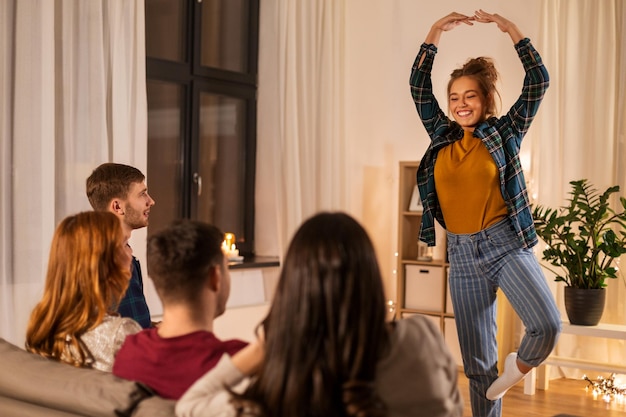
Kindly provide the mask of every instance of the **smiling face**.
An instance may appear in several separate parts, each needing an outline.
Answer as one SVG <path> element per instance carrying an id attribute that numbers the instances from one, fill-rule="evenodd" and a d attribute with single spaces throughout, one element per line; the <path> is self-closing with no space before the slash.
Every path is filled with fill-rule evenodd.
<path id="1" fill-rule="evenodd" d="M 155 203 L 148 193 L 145 182 L 137 182 L 131 184 L 126 200 L 123 202 L 124 208 L 123 222 L 132 230 L 148 226 L 150 209 Z"/>
<path id="2" fill-rule="evenodd" d="M 448 100 L 449 110 L 452 114 L 455 121 L 465 130 L 473 131 L 476 126 L 486 118 L 486 101 L 484 95 L 481 91 L 478 83 L 474 78 L 466 76 L 461 76 L 452 82 L 448 96 Z"/>

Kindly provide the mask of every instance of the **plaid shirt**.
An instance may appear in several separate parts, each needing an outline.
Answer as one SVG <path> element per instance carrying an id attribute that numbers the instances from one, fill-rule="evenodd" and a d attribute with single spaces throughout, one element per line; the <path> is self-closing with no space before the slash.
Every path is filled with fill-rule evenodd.
<path id="1" fill-rule="evenodd" d="M 549 76 L 540 56 L 527 38 L 526 38 L 514 45 L 526 73 L 521 94 L 507 114 L 500 118 L 492 117 L 478 125 L 474 131 L 474 135 L 482 140 L 495 162 L 499 172 L 501 193 L 506 203 L 508 215 L 523 246 L 528 248 L 537 244 L 537 237 L 532 216 L 519 154 L 522 139 L 528 130 L 549 85 Z M 432 92 L 431 72 L 437 46 L 423 43 L 413 65 L 410 79 L 411 91 L 418 113 L 427 132 L 431 138 L 431 142 L 422 159 L 417 172 L 417 182 L 424 209 L 419 238 L 430 246 L 435 244 L 434 218 L 445 228 L 445 224 L 435 190 L 434 167 L 439 149 L 463 138 L 463 129 L 455 122 L 449 119 L 439 106 Z M 424 60 L 418 68 L 420 60 L 425 54 Z"/>
<path id="2" fill-rule="evenodd" d="M 133 319 L 144 328 L 151 328 L 151 319 L 149 310 L 143 290 L 143 285 L 141 269 L 139 261 L 133 256 L 132 261 L 132 274 L 127 291 L 126 292 L 117 309 L 118 313 L 123 317 L 128 317 Z"/>

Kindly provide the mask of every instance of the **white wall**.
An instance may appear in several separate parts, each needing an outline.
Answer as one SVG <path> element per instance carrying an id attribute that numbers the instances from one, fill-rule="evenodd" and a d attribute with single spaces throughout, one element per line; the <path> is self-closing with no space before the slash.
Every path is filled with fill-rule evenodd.
<path id="1" fill-rule="evenodd" d="M 415 110 L 408 85 L 410 70 L 416 54 L 433 22 L 453 11 L 470 14 L 482 6 L 490 13 L 498 13 L 516 22 L 524 34 L 533 40 L 538 39 L 540 0 L 493 0 L 489 2 L 469 0 L 460 9 L 458 2 L 450 0 L 431 2 L 411 0 L 344 0 L 346 5 L 345 84 L 345 128 L 347 152 L 350 157 L 348 172 L 349 207 L 345 209 L 362 222 L 373 239 L 385 279 L 388 298 L 395 299 L 395 277 L 397 241 L 398 161 L 420 159 L 428 144 L 428 138 Z M 502 76 L 502 108 L 506 110 L 514 101 L 521 90 L 524 73 L 508 35 L 501 32 L 496 25 L 477 24 L 473 27 L 460 27 L 443 35 L 434 68 L 433 83 L 438 97 L 443 97 L 449 73 L 469 58 L 484 55 L 495 59 Z M 272 151 L 264 146 L 274 131 L 270 124 L 278 122 L 270 98 L 278 92 L 266 79 L 276 71 L 273 53 L 264 47 L 264 39 L 273 39 L 275 28 L 263 21 L 271 21 L 270 8 L 266 2 L 261 2 L 257 171 L 256 226 L 256 250 L 261 255 L 281 256 L 276 238 L 277 222 L 271 182 L 273 168 L 266 163 L 265 153 Z M 526 140 L 523 151 L 529 155 L 530 140 Z"/>
<path id="2" fill-rule="evenodd" d="M 227 303 L 225 312 L 214 321 L 214 332 L 220 339 L 225 340 L 234 338 L 252 342 L 255 338 L 255 330 L 257 326 L 265 317 L 269 311 L 270 303 L 274 293 L 278 279 L 280 270 L 278 267 L 264 267 L 262 268 L 238 269 L 230 269 L 231 283 L 231 294 Z M 154 291 L 151 280 L 147 279 L 150 283 L 149 289 L 144 288 L 148 300 L 153 321 L 160 321 L 162 317 L 162 309 L 156 291 L 152 295 L 147 291 Z M 154 308 L 154 304 L 150 303 L 151 295 L 153 302 L 158 303 L 158 308 Z"/>

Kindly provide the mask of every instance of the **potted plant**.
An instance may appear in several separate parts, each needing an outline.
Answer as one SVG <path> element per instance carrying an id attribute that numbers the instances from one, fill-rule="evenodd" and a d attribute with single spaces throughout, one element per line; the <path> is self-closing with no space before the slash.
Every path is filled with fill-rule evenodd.
<path id="1" fill-rule="evenodd" d="M 610 205 L 610 196 L 620 190 L 619 186 L 610 187 L 600 194 L 586 179 L 569 182 L 572 187 L 568 205 L 555 209 L 538 205 L 533 208 L 533 217 L 538 236 L 548 245 L 543 252 L 543 259 L 553 266 L 561 268 L 557 271 L 547 268 L 556 274 L 556 281 L 566 283 L 564 298 L 567 315 L 572 324 L 587 325 L 596 325 L 600 320 L 604 308 L 606 280 L 617 278 L 618 270 L 615 265 L 615 260 L 626 252 L 626 198 L 619 196 L 621 206 L 617 212 Z"/>

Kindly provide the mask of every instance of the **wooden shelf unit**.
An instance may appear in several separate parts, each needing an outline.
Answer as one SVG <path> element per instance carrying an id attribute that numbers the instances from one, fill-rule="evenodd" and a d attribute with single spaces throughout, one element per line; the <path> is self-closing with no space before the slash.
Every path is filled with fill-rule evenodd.
<path id="1" fill-rule="evenodd" d="M 425 315 L 432 320 L 440 329 L 450 350 L 461 367 L 462 363 L 454 319 L 454 315 L 448 292 L 448 282 L 447 278 L 448 266 L 445 247 L 445 232 L 441 227 L 437 231 L 437 249 L 433 250 L 433 259 L 429 261 L 418 260 L 418 238 L 422 215 L 421 211 L 410 211 L 409 207 L 416 183 L 416 174 L 420 161 L 400 161 L 399 166 L 398 248 L 397 265 L 396 273 L 397 283 L 396 317 L 400 318 L 415 314 Z"/>

